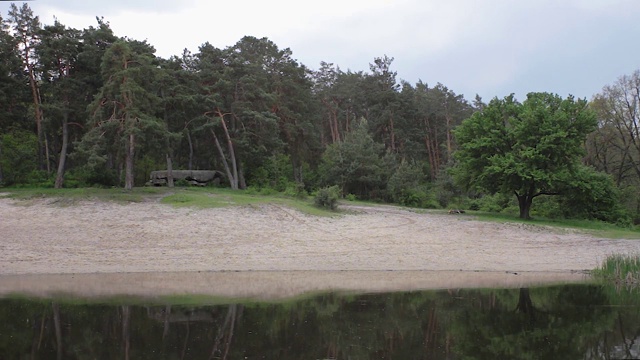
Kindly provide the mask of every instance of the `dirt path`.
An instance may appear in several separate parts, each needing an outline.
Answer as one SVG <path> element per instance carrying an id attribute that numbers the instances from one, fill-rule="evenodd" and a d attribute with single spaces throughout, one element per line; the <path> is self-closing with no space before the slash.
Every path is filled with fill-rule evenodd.
<path id="1" fill-rule="evenodd" d="M 465 216 L 427 213 L 420 214 L 389 206 L 369 207 L 349 206 L 353 214 L 329 218 L 309 216 L 277 205 L 251 206 L 200 210 L 170 207 L 157 203 L 132 203 L 124 205 L 106 202 L 81 202 L 69 206 L 61 205 L 54 199 L 41 199 L 23 202 L 0 198 L 0 275 L 118 273 L 254 271 L 452 271 L 568 273 L 592 269 L 610 253 L 640 253 L 640 241 L 600 239 L 580 232 L 522 224 L 503 224 L 474 221 Z"/>

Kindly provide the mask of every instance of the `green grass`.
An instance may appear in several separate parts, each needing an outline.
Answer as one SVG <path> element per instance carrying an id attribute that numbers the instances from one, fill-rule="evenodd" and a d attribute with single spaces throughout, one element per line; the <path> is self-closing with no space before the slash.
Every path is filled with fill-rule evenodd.
<path id="1" fill-rule="evenodd" d="M 314 206 L 312 198 L 299 199 L 278 194 L 205 187 L 177 187 L 173 188 L 161 187 L 141 187 L 128 191 L 117 188 L 106 189 L 96 188 L 55 189 L 47 188 L 22 188 L 16 189 L 8 188 L 0 189 L 1 197 L 7 197 L 25 201 L 25 205 L 29 205 L 29 200 L 44 198 L 57 198 L 56 204 L 72 206 L 75 202 L 84 200 L 109 201 L 121 203 L 153 201 L 159 200 L 163 203 L 178 207 L 213 208 L 232 206 L 257 206 L 271 204 L 294 209 L 306 214 L 317 216 L 333 216 L 346 213 L 345 211 L 331 211 Z M 640 239 L 640 227 L 626 228 L 599 221 L 535 218 L 531 220 L 523 220 L 513 215 L 474 211 L 467 211 L 467 213 L 458 216 L 484 221 L 522 223 L 527 224 L 581 230 L 598 237 L 620 239 Z M 340 203 L 362 206 L 372 206 L 381 204 L 361 201 L 344 201 Z M 420 213 L 446 213 L 446 210 L 428 210 L 412 208 L 405 208 Z"/>
<path id="2" fill-rule="evenodd" d="M 269 204 L 273 204 L 294 209 L 306 214 L 317 216 L 334 216 L 340 213 L 319 208 L 313 205 L 311 199 L 299 199 L 288 197 L 278 194 L 268 195 L 248 194 L 240 190 L 236 190 L 211 188 L 189 188 L 175 188 L 173 193 L 162 198 L 161 203 L 168 204 L 178 207 L 215 208 L 231 206 L 257 206 Z"/>
<path id="3" fill-rule="evenodd" d="M 119 189 L 89 188 L 58 189 L 48 188 L 38 188 L 2 189 L 2 193 L 8 194 L 3 196 L 19 200 L 31 200 L 41 198 L 55 198 L 64 199 L 63 203 L 73 203 L 74 201 L 93 200 L 123 202 L 121 203 L 134 202 L 141 202 L 149 198 L 160 196 L 165 193 L 167 189 L 146 187 L 144 188 L 136 188 L 130 191 Z"/>
<path id="4" fill-rule="evenodd" d="M 640 229 L 636 226 L 632 228 L 621 227 L 614 224 L 592 220 L 568 219 L 557 219 L 535 218 L 528 220 L 523 220 L 516 216 L 507 214 L 473 211 L 467 211 L 466 215 L 482 221 L 487 221 L 509 223 L 519 223 L 581 230 L 598 237 L 617 239 L 640 239 Z"/>
<path id="5" fill-rule="evenodd" d="M 161 187 L 139 187 L 129 191 L 117 188 L 106 189 L 98 188 L 53 189 L 49 188 L 23 188 L 17 189 L 7 188 L 0 191 L 2 197 L 7 197 L 22 201 L 24 205 L 29 205 L 31 200 L 46 198 L 53 199 L 56 204 L 64 206 L 70 206 L 79 201 L 108 201 L 122 203 L 153 201 L 159 200 L 163 203 L 178 207 L 213 208 L 232 206 L 257 206 L 269 204 L 273 204 L 297 210 L 306 214 L 317 216 L 334 216 L 341 213 L 316 207 L 310 198 L 299 199 L 278 194 L 266 195 L 253 194 L 245 191 L 205 187 L 177 187 L 173 188 Z"/>
<path id="6" fill-rule="evenodd" d="M 622 284 L 636 286 L 640 285 L 640 255 L 625 255 L 617 254 L 608 256 L 603 262 L 600 268 L 597 269 L 592 272 L 593 276 L 599 279 L 618 284 Z"/>

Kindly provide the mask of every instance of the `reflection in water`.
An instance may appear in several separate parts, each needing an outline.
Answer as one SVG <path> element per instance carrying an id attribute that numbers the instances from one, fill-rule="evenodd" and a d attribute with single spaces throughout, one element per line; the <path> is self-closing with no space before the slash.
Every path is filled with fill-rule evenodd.
<path id="1" fill-rule="evenodd" d="M 470 359 L 522 358 L 545 359 L 640 358 L 640 301 L 637 294 L 594 285 L 567 285 L 541 288 L 431 291 L 358 295 L 327 294 L 306 299 L 272 303 L 236 303 L 224 305 L 187 305 L 147 303 L 137 300 L 112 304 L 87 304 L 77 299 L 69 300 L 36 299 L 28 300 L 12 298 L 0 300 L 0 358 L 110 359 L 114 358 L 137 359 Z"/>

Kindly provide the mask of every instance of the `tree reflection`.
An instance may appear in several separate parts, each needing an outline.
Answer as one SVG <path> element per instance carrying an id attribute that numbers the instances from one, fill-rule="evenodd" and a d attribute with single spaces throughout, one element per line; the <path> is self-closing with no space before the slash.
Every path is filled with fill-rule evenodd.
<path id="1" fill-rule="evenodd" d="M 262 358 L 285 359 L 315 358 L 400 359 L 455 359 L 514 358 L 532 359 L 637 357 L 640 338 L 640 307 L 637 295 L 625 297 L 606 287 L 576 285 L 532 289 L 488 290 L 459 290 L 362 295 L 345 295 L 329 294 L 308 299 L 271 304 L 255 303 L 214 306 L 149 305 L 80 305 L 58 301 L 6 299 L 0 301 L 0 358 L 60 358 L 67 359 L 90 358 L 173 359 L 205 358 L 212 359 Z"/>

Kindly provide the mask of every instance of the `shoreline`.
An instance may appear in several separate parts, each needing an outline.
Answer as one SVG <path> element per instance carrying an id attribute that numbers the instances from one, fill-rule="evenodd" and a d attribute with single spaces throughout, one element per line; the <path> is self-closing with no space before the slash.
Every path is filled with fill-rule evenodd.
<path id="1" fill-rule="evenodd" d="M 197 272 L 54 274 L 0 275 L 0 296 L 25 295 L 45 298 L 60 296 L 70 296 L 93 299 L 127 296 L 146 298 L 177 296 L 205 296 L 228 299 L 279 300 L 316 293 L 335 292 L 373 293 L 471 288 L 514 288 L 590 282 L 590 275 L 579 272 L 526 272 L 460 271 L 270 271 L 264 272 L 241 271 L 237 272 Z"/>

